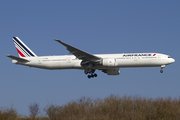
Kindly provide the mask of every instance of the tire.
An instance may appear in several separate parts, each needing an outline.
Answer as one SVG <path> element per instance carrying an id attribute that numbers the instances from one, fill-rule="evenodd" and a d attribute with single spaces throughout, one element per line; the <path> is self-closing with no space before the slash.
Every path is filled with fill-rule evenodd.
<path id="1" fill-rule="evenodd" d="M 86 76 L 90 79 L 91 77 L 91 75 Z"/>
<path id="2" fill-rule="evenodd" d="M 94 77 L 97 77 L 97 74 L 94 74 Z"/>

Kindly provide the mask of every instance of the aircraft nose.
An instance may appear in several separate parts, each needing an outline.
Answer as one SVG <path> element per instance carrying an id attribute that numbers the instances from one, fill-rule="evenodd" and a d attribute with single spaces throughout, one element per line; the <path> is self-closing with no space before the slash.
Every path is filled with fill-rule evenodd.
<path id="1" fill-rule="evenodd" d="M 169 62 L 172 63 L 176 62 L 174 61 L 176 60 L 172 58 L 171 57 Z"/>
<path id="2" fill-rule="evenodd" d="M 168 58 L 168 64 L 171 64 L 175 62 L 175 59 L 171 58 Z"/>

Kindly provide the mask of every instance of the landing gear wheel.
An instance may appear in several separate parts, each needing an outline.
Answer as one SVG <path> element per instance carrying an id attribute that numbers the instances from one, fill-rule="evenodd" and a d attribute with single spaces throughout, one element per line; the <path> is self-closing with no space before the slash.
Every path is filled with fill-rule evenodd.
<path id="1" fill-rule="evenodd" d="M 95 69 L 93 69 L 87 68 L 89 69 L 85 69 L 84 72 L 86 74 L 90 74 L 86 76 L 90 79 L 91 78 L 97 77 L 97 74 L 93 72 L 95 72 Z"/>
<path id="2" fill-rule="evenodd" d="M 86 76 L 90 79 L 91 77 L 91 75 Z"/>
<path id="3" fill-rule="evenodd" d="M 95 73 L 96 74 L 92 74 L 87 76 L 89 79 L 92 78 L 97 77 L 97 74 Z"/>
<path id="4" fill-rule="evenodd" d="M 97 77 L 97 74 L 95 72 L 94 77 Z"/>
<path id="5" fill-rule="evenodd" d="M 163 68 L 165 68 L 165 65 L 161 65 L 161 69 L 160 72 L 163 73 Z"/>

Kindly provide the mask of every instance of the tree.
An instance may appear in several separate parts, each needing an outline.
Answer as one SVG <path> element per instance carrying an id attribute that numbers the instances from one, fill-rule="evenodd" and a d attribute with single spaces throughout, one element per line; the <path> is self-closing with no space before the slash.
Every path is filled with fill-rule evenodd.
<path id="1" fill-rule="evenodd" d="M 31 103 L 33 104 L 30 103 L 29 107 L 30 117 L 33 119 L 31 120 L 35 120 L 35 118 L 40 112 L 39 108 L 39 104 L 37 103 Z"/>

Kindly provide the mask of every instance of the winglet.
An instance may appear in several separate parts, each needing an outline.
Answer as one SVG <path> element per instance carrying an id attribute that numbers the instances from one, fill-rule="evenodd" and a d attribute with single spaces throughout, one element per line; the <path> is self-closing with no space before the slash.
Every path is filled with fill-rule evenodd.
<path id="1" fill-rule="evenodd" d="M 63 43 L 62 41 L 57 39 L 52 39 L 60 43 L 66 47 L 67 44 Z"/>
<path id="2" fill-rule="evenodd" d="M 54 39 L 52 40 L 59 41 L 58 39 Z"/>

